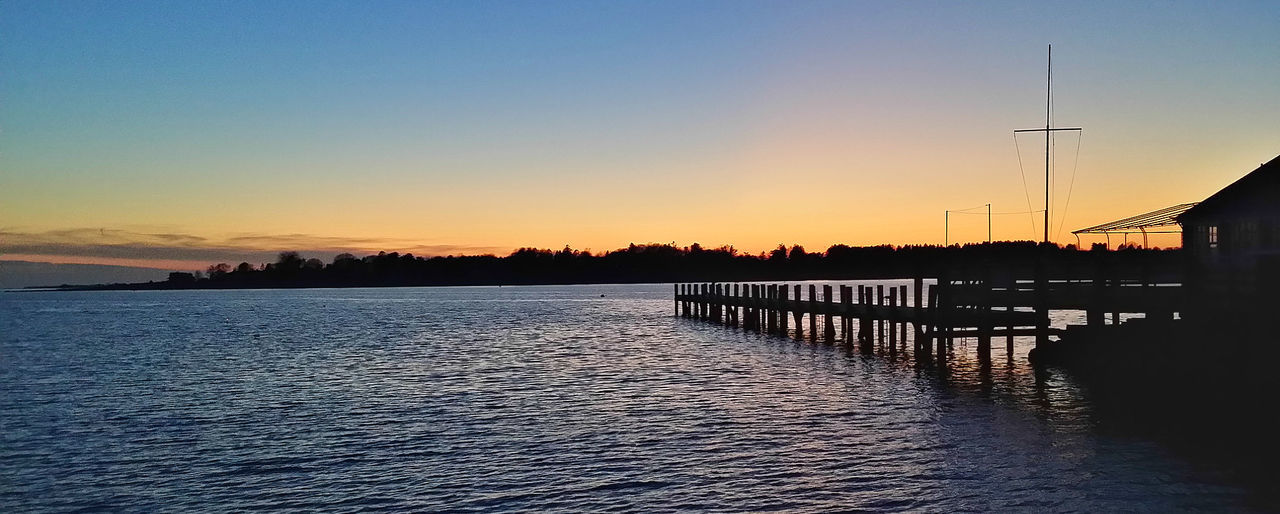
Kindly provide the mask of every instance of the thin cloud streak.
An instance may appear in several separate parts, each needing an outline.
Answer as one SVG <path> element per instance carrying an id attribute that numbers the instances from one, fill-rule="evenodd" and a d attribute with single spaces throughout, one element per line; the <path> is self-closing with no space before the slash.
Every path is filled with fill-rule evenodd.
<path id="1" fill-rule="evenodd" d="M 0 254 L 67 256 L 110 259 L 218 262 L 244 262 L 257 263 L 274 261 L 280 251 L 297 251 L 306 256 L 326 259 L 340 253 L 367 254 L 382 251 L 394 251 L 422 256 L 500 253 L 510 249 L 494 247 L 455 245 L 424 245 L 402 240 L 321 236 L 306 234 L 243 234 L 217 239 L 183 233 L 141 232 L 116 229 L 100 229 L 80 228 L 40 231 L 27 231 L 5 228 L 0 230 Z"/>

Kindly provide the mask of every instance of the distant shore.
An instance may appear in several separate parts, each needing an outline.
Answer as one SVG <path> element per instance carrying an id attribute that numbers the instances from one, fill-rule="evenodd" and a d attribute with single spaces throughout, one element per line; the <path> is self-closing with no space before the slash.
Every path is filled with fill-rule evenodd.
<path id="1" fill-rule="evenodd" d="M 434 257 L 428 258 L 382 252 L 361 258 L 342 253 L 326 264 L 318 259 L 304 259 L 296 252 L 281 252 L 276 262 L 255 266 L 243 262 L 238 265 L 216 264 L 203 271 L 170 273 L 166 281 L 36 287 L 22 289 L 28 291 L 166 290 L 460 286 L 611 284 L 785 280 L 833 280 L 935 276 L 939 270 L 961 267 L 984 267 L 994 269 L 1018 269 L 1044 263 L 1055 275 L 1070 275 L 1101 255 L 1148 268 L 1166 270 L 1177 269 L 1180 262 L 1179 249 L 1154 250 L 1125 247 L 1116 251 L 1097 246 L 1088 251 L 1079 251 L 1075 247 L 1020 241 L 949 246 L 879 246 L 857 247 L 835 245 L 822 252 L 807 252 L 802 246 L 778 246 L 774 251 L 743 255 L 731 246 L 708 249 L 695 245 L 683 247 L 661 244 L 636 245 L 599 255 L 567 248 L 558 251 L 524 248 L 504 257 L 491 255 Z"/>

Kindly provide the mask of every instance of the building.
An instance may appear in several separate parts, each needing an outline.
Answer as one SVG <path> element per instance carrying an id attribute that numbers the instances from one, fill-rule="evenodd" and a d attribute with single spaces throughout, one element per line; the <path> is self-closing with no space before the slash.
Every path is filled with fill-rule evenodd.
<path id="1" fill-rule="evenodd" d="M 1176 220 L 1182 225 L 1182 246 L 1189 260 L 1186 282 L 1192 300 L 1209 310 L 1259 310 L 1267 306 L 1280 304 L 1280 243 L 1280 155 L 1179 215 Z"/>

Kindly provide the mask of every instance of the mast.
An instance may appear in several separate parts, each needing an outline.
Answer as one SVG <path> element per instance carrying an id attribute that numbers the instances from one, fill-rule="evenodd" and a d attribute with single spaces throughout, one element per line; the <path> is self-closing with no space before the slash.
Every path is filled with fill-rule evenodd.
<path id="1" fill-rule="evenodd" d="M 1044 243 L 1049 243 L 1049 229 L 1051 217 L 1050 213 L 1051 169 L 1051 136 L 1053 132 L 1062 131 L 1082 131 L 1081 127 L 1057 128 L 1052 126 L 1052 44 L 1048 45 L 1048 60 L 1046 74 L 1046 120 L 1044 128 L 1014 130 L 1016 143 L 1016 134 L 1026 132 L 1045 132 L 1045 200 L 1043 238 Z"/>
<path id="2" fill-rule="evenodd" d="M 1046 115 L 1045 138 L 1045 171 L 1046 177 L 1044 227 L 1044 243 L 1049 242 L 1050 206 L 1050 191 L 1051 187 L 1050 174 L 1051 150 L 1050 139 L 1052 130 L 1051 125 L 1051 103 L 1052 81 L 1051 67 L 1052 65 L 1052 45 L 1048 44 L 1048 54 L 1046 78 Z"/>

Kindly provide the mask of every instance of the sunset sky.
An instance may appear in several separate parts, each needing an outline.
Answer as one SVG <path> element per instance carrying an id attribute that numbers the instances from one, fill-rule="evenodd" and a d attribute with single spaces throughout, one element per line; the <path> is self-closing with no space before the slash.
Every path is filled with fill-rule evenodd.
<path id="1" fill-rule="evenodd" d="M 1053 233 L 1059 243 L 1075 243 L 1071 230 L 1207 196 L 1280 153 L 1280 3 L 1258 2 L 638 2 L 118 2 L 2 0 L 0 15 L 0 259 L 142 265 L 191 269 L 215 262 L 264 262 L 281 249 L 329 259 L 337 252 L 409 251 L 417 255 L 506 252 L 521 246 L 610 250 L 635 242 L 730 244 L 751 253 L 794 242 L 819 251 L 832 244 L 942 244 L 944 211 L 991 204 L 998 213 L 1043 209 L 1043 139 L 1018 136 L 1028 187 L 1025 191 L 1012 129 L 1044 126 L 1045 44 L 1054 44 L 1055 125 L 1085 127 L 1077 160 L 1075 135 L 1059 135 Z M 995 239 L 1039 239 L 1039 217 L 1024 214 L 993 217 Z M 952 215 L 951 242 L 986 240 L 985 216 Z"/>

